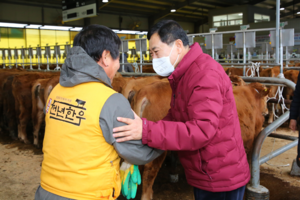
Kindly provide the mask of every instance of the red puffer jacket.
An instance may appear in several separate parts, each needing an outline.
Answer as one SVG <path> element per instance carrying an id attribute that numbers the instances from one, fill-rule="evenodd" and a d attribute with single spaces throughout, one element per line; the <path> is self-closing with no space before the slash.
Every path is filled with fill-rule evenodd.
<path id="1" fill-rule="evenodd" d="M 186 177 L 189 184 L 193 186 L 207 191 L 216 192 L 232 191 L 247 184 L 250 179 L 249 166 L 243 144 L 238 116 L 233 93 L 230 79 L 223 70 L 222 66 L 215 61 L 208 55 L 203 53 L 201 48 L 198 43 L 195 43 L 184 57 L 175 70 L 169 77 L 169 81 L 172 88 L 172 93 L 171 108 L 167 116 L 162 120 L 155 123 L 147 120 L 143 118 L 143 143 L 155 148 L 166 150 L 178 151 L 179 158 L 185 170 Z"/>

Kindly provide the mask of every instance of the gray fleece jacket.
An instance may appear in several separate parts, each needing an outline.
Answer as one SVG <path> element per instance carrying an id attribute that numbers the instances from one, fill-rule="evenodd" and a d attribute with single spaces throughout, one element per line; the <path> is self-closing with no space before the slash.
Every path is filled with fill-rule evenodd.
<path id="1" fill-rule="evenodd" d="M 117 117 L 122 117 L 134 119 L 134 114 L 127 99 L 123 95 L 116 93 L 108 98 L 99 114 L 99 122 L 106 142 L 114 146 L 115 149 L 122 158 L 133 164 L 139 165 L 143 165 L 150 162 L 162 154 L 163 150 L 153 149 L 146 145 L 143 145 L 141 140 L 135 141 L 130 141 L 119 143 L 118 144 L 113 136 L 113 128 L 126 125 L 126 124 L 117 121 Z M 101 66 L 99 66 L 80 46 L 74 46 L 69 52 L 62 68 L 59 82 L 62 87 L 72 87 L 82 83 L 91 82 L 102 82 L 108 87 L 112 88 L 110 80 Z"/>

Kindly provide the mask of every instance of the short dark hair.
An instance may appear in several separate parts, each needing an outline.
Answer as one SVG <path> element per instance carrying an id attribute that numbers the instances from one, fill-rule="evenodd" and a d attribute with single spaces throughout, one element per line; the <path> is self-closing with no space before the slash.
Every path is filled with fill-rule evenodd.
<path id="1" fill-rule="evenodd" d="M 147 35 L 148 40 L 150 40 L 151 36 L 155 33 L 158 33 L 162 42 L 167 44 L 169 45 L 175 41 L 175 40 L 180 39 L 183 43 L 184 47 L 185 46 L 189 45 L 189 41 L 186 33 L 182 28 L 176 21 L 172 20 L 161 20 L 153 26 Z"/>
<path id="2" fill-rule="evenodd" d="M 113 59 L 119 59 L 119 49 L 121 42 L 121 41 L 117 34 L 107 27 L 105 26 L 99 25 L 93 24 L 95 25 L 90 25 L 82 29 L 75 37 L 73 42 L 73 46 L 80 46 L 86 51 L 89 56 L 93 58 L 97 63 L 101 57 L 104 50 L 110 51 L 110 53 Z"/>

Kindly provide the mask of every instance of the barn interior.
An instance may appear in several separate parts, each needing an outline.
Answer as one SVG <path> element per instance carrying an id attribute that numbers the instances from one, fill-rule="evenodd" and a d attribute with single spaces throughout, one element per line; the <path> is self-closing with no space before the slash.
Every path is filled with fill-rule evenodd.
<path id="1" fill-rule="evenodd" d="M 177 21 L 188 35 L 190 45 L 198 43 L 204 52 L 220 63 L 229 76 L 239 75 L 246 83 L 261 82 L 273 91 L 269 96 L 268 105 L 269 113 L 265 119 L 264 124 L 253 148 L 251 172 L 252 176 L 247 188 L 245 199 L 295 200 L 299 199 L 300 187 L 300 171 L 293 160 L 297 157 L 298 134 L 288 128 L 290 107 L 300 68 L 300 0 L 105 0 L 0 0 L 0 194 L 0 200 L 33 199 L 40 180 L 39 178 L 43 156 L 41 149 L 45 124 L 43 119 L 39 121 L 34 116 L 35 112 L 41 112 L 37 105 L 45 105 L 45 100 L 33 99 L 37 92 L 44 92 L 52 79 L 51 88 L 57 84 L 60 71 L 71 48 L 75 37 L 84 27 L 93 24 L 106 26 L 114 31 L 121 39 L 120 56 L 120 77 L 116 77 L 116 83 L 123 83 L 116 90 L 124 95 L 126 85 L 122 78 L 157 76 L 152 67 L 152 58 L 149 51 L 149 41 L 146 34 L 157 21 L 170 19 Z M 158 200 L 168 199 L 179 200 L 194 200 L 192 187 L 188 185 L 181 163 L 177 162 L 176 181 L 170 182 L 168 166 L 174 164 L 173 157 L 168 155 L 159 172 L 153 185 L 153 199 Z M 15 90 L 17 80 L 28 87 L 19 101 L 16 96 L 23 90 Z M 21 107 L 29 115 L 23 128 L 21 128 Z M 140 199 L 144 195 L 141 186 L 135 199 Z M 28 134 L 26 139 L 18 137 L 20 131 Z M 39 135 L 40 143 L 34 143 L 35 135 Z M 21 82 L 19 76 L 27 77 L 27 81 Z M 42 73 L 41 78 L 34 73 Z M 126 199 L 121 195 L 118 200 Z M 271 69 L 271 75 L 267 73 Z"/>

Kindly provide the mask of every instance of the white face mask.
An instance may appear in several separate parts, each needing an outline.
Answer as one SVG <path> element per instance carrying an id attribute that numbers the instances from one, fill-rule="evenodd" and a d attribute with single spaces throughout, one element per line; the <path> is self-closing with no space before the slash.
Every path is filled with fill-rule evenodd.
<path id="1" fill-rule="evenodd" d="M 174 43 L 171 51 L 168 57 L 154 58 L 153 61 L 153 68 L 156 73 L 161 76 L 166 76 L 164 77 L 171 75 L 171 74 L 175 69 L 175 67 L 174 66 L 176 63 L 179 57 L 179 55 L 178 55 L 176 60 L 174 64 L 174 65 L 172 65 L 170 60 L 170 56 L 175 45 L 175 43 Z"/>

